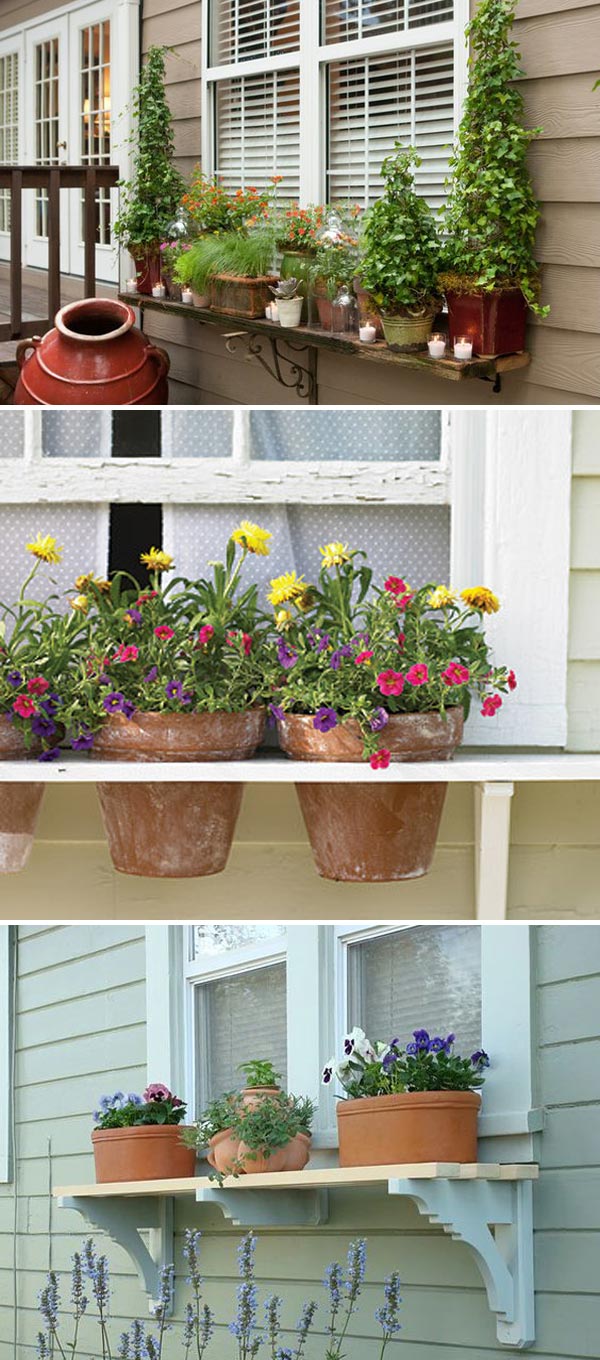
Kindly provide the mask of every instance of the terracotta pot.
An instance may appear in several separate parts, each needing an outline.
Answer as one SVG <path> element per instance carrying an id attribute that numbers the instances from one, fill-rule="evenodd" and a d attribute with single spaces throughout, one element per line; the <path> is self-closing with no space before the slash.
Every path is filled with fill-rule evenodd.
<path id="1" fill-rule="evenodd" d="M 388 882 L 424 876 L 431 867 L 448 783 L 373 782 L 352 783 L 298 783 L 296 787 L 317 870 L 324 878 L 352 882 Z M 437 712 L 391 715 L 380 744 L 390 750 L 392 762 L 449 760 L 462 739 L 463 715 L 460 708 L 450 708 L 445 719 Z M 278 725 L 280 744 L 288 756 L 300 760 L 361 762 L 363 758 L 361 730 L 355 720 L 347 720 L 324 734 L 313 727 L 313 716 L 288 714 Z"/>
<path id="2" fill-rule="evenodd" d="M 0 782 L 0 874 L 18 872 L 24 868 L 28 860 L 33 843 L 34 835 L 45 787 L 43 783 Z M 22 760 L 29 754 L 35 756 L 41 749 L 39 743 L 34 744 L 28 754 L 21 731 L 13 726 L 3 715 L 0 719 L 0 761 Z"/>
<path id="3" fill-rule="evenodd" d="M 142 251 L 138 254 L 131 251 L 136 276 L 138 292 L 145 295 L 152 295 L 152 287 L 161 282 L 162 259 L 158 247 L 146 251 Z"/>
<path id="4" fill-rule="evenodd" d="M 242 800 L 243 784 L 224 782 L 103 782 L 96 785 L 113 865 L 119 872 L 145 877 L 202 877 L 222 871 L 227 861 Z M 136 713 L 130 721 L 121 714 L 110 715 L 97 735 L 94 748 L 97 759 L 128 761 L 211 761 L 249 759 L 262 738 L 265 721 L 264 709 L 256 708 L 243 713 L 188 714 L 178 713 Z"/>
<path id="5" fill-rule="evenodd" d="M 289 1145 L 273 1150 L 270 1156 L 265 1155 L 259 1150 L 251 1149 L 241 1140 L 238 1149 L 238 1167 L 246 1174 L 276 1173 L 287 1169 L 286 1164 Z"/>
<path id="6" fill-rule="evenodd" d="M 168 402 L 168 384 L 169 357 L 163 350 L 149 343 L 135 324 L 133 308 L 118 300 L 96 298 L 70 303 L 56 314 L 55 327 L 43 336 L 21 341 L 17 346 L 16 357 L 21 371 L 15 391 L 15 404 L 60 405 L 119 405 L 140 404 L 163 405 Z"/>
<path id="7" fill-rule="evenodd" d="M 307 1163 L 310 1157 L 311 1147 L 311 1137 L 305 1133 L 299 1132 L 290 1142 L 285 1149 L 286 1155 L 284 1170 L 289 1171 L 296 1171 L 303 1170 Z"/>
<path id="8" fill-rule="evenodd" d="M 479 1094 L 472 1092 L 433 1091 L 429 1092 L 411 1092 L 339 1101 L 337 1108 L 339 1147 L 339 1163 L 341 1167 L 400 1164 L 426 1162 L 472 1163 L 477 1162 L 477 1117 L 481 1102 Z"/>
<path id="9" fill-rule="evenodd" d="M 205 309 L 210 307 L 210 299 L 208 294 L 201 294 L 196 292 L 192 289 L 193 306 Z"/>
<path id="10" fill-rule="evenodd" d="M 213 1136 L 209 1142 L 209 1149 L 207 1155 L 207 1159 L 210 1165 L 221 1174 L 226 1175 L 232 1173 L 237 1165 L 239 1142 L 230 1129 L 226 1129 Z"/>
<path id="11" fill-rule="evenodd" d="M 448 290 L 446 297 L 448 308 L 449 340 L 451 355 L 456 338 L 465 336 L 473 342 L 473 354 L 484 357 L 494 357 L 523 351 L 526 346 L 526 326 L 528 306 L 520 289 L 507 289 L 490 292 L 458 294 Z"/>
<path id="12" fill-rule="evenodd" d="M 417 316 L 399 315 L 395 316 L 387 315 L 382 315 L 382 321 L 384 337 L 389 348 L 397 352 L 413 352 L 425 349 L 432 330 L 435 313 L 431 311 Z"/>
<path id="13" fill-rule="evenodd" d="M 253 1087 L 243 1088 L 240 1094 L 243 1104 L 251 1108 L 256 1108 L 264 1098 L 280 1094 L 281 1088 L 277 1086 L 257 1086 Z"/>
<path id="14" fill-rule="evenodd" d="M 277 284 L 276 276 L 266 276 L 261 278 L 243 277 L 238 278 L 228 275 L 216 275 L 211 278 L 209 287 L 210 305 L 214 310 L 233 316 L 239 316 L 251 319 L 264 318 L 266 308 L 272 300 L 269 286 Z"/>
<path id="15" fill-rule="evenodd" d="M 190 1177 L 194 1175 L 196 1166 L 196 1149 L 186 1147 L 181 1140 L 182 1125 L 149 1125 L 129 1128 L 94 1130 L 92 1136 L 95 1162 L 96 1182 L 103 1183 L 169 1179 Z"/>

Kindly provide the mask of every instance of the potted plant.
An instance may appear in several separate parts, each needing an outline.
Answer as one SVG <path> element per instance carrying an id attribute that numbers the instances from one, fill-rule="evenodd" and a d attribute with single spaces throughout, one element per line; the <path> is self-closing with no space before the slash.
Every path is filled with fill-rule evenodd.
<path id="1" fill-rule="evenodd" d="M 181 301 L 182 285 L 176 277 L 176 268 L 180 259 L 190 248 L 190 242 L 181 239 L 172 241 L 163 241 L 160 245 L 160 274 L 166 290 L 166 296 L 175 301 Z"/>
<path id="2" fill-rule="evenodd" d="M 241 1090 L 241 1097 L 244 1104 L 254 1108 L 264 1095 L 270 1095 L 279 1093 L 281 1089 L 280 1082 L 281 1074 L 276 1071 L 271 1061 L 267 1059 L 254 1059 L 240 1065 L 239 1069 L 244 1075 L 246 1085 Z"/>
<path id="3" fill-rule="evenodd" d="M 414 592 L 401 576 L 392 575 L 375 588 L 365 554 L 337 541 L 321 547 L 322 560 L 318 586 L 309 585 L 292 572 L 273 580 L 268 598 L 275 609 L 276 640 L 272 641 L 272 713 L 277 720 L 281 747 L 295 760 L 359 762 L 366 758 L 374 770 L 386 769 L 391 762 L 449 760 L 462 739 L 463 721 L 474 697 L 481 701 L 483 715 L 493 717 L 502 705 L 501 695 L 517 685 L 513 672 L 493 665 L 482 627 L 483 617 L 498 610 L 500 602 L 488 588 L 474 587 L 458 593 L 431 583 Z M 318 871 L 323 877 L 348 881 L 387 881 L 422 876 L 431 866 L 447 783 L 399 781 L 387 783 L 298 783 L 297 790 Z"/>
<path id="4" fill-rule="evenodd" d="M 412 149 L 405 152 L 397 142 L 396 149 L 383 163 L 381 172 L 385 182 L 384 194 L 367 213 L 362 233 L 359 272 L 360 283 L 380 309 L 385 339 L 391 348 L 401 351 L 419 350 L 426 346 L 440 302 L 438 294 L 439 244 L 434 216 L 425 199 L 415 193 L 413 182 L 413 166 L 420 165 L 420 159 Z"/>
<path id="5" fill-rule="evenodd" d="M 270 286 L 277 282 L 274 266 L 274 238 L 272 228 L 263 222 L 253 226 L 246 231 L 230 231 L 201 237 L 193 242 L 176 274 L 180 282 L 188 282 L 195 293 L 208 296 L 212 308 L 227 315 L 236 315 L 252 318 L 263 316 L 268 303 Z"/>
<path id="6" fill-rule="evenodd" d="M 194 1176 L 196 1157 L 195 1150 L 184 1144 L 180 1126 L 186 1114 L 186 1105 L 162 1083 L 151 1083 L 141 1095 L 118 1092 L 111 1096 L 103 1096 L 93 1117 L 95 1126 L 92 1136 L 97 1183 L 147 1181 Z"/>
<path id="7" fill-rule="evenodd" d="M 240 1096 L 238 1092 L 228 1092 L 210 1102 L 194 1127 L 184 1130 L 182 1136 L 187 1146 L 193 1146 L 199 1153 L 205 1150 L 209 1165 L 215 1169 L 219 1175 L 233 1174 L 236 1167 L 239 1143 L 239 1138 L 234 1134 L 233 1125 L 236 1111 L 240 1103 Z"/>
<path id="8" fill-rule="evenodd" d="M 265 1080 L 274 1072 L 270 1065 L 261 1060 L 245 1066 L 254 1070 L 255 1084 L 241 1092 L 229 1092 L 211 1102 L 193 1129 L 187 1130 L 184 1136 L 186 1143 L 201 1152 L 207 1148 L 207 1160 L 219 1176 L 302 1170 L 310 1157 L 311 1127 L 315 1111 L 314 1103 L 307 1097 L 294 1097 L 275 1085 L 258 1085 L 262 1068 Z"/>
<path id="9" fill-rule="evenodd" d="M 350 295 L 358 261 L 358 240 L 356 234 L 337 226 L 337 218 L 330 216 L 328 225 L 319 238 L 310 274 L 311 293 L 315 299 L 320 325 L 323 329 L 333 332 L 341 332 L 347 329 L 347 319 L 338 302 L 339 293 Z"/>
<path id="10" fill-rule="evenodd" d="M 168 226 L 178 210 L 185 187 L 183 179 L 174 163 L 174 138 L 171 113 L 165 93 L 165 47 L 151 46 L 133 95 L 132 109 L 134 126 L 130 139 L 134 160 L 133 178 L 121 183 L 122 203 L 112 228 L 115 238 L 128 249 L 134 260 L 139 293 L 150 294 L 154 284 L 160 281 L 160 256 L 159 247 Z"/>
<path id="11" fill-rule="evenodd" d="M 262 738 L 265 720 L 264 624 L 257 604 L 257 587 L 241 588 L 241 572 L 249 553 L 268 554 L 269 532 L 244 520 L 228 541 L 225 562 L 213 563 L 213 579 L 161 581 L 174 566 L 170 555 L 153 547 L 141 557 L 151 576 L 147 591 L 121 572 L 113 578 L 108 596 L 91 590 L 86 654 L 71 685 L 68 712 L 77 715 L 92 737 L 96 756 L 107 761 L 238 761 L 251 757 Z M 218 873 L 226 863 L 241 803 L 244 784 L 227 782 L 111 782 L 109 772 L 97 787 L 113 865 L 121 872 L 153 877 L 191 877 Z"/>
<path id="12" fill-rule="evenodd" d="M 296 327 L 300 325 L 304 300 L 302 294 L 298 289 L 298 281 L 294 276 L 286 279 L 281 279 L 275 287 L 271 287 L 270 290 L 277 303 L 278 319 L 281 326 L 286 327 Z"/>
<path id="13" fill-rule="evenodd" d="M 322 1081 L 327 1087 L 336 1078 L 345 1092 L 337 1107 L 340 1167 L 434 1162 L 469 1163 L 477 1162 L 477 1119 L 481 1101 L 477 1090 L 484 1084 L 484 1071 L 489 1065 L 488 1055 L 481 1049 L 465 1059 L 454 1053 L 455 1034 L 430 1037 L 425 1029 L 414 1030 L 411 1041 L 403 1046 L 398 1038 L 385 1043 L 371 1043 L 361 1028 L 355 1027 L 344 1039 L 342 1060 L 332 1059 L 323 1070 Z"/>
<path id="14" fill-rule="evenodd" d="M 523 98 L 519 84 L 522 74 L 518 49 L 511 36 L 516 0 L 482 0 L 466 32 L 471 45 L 470 74 L 456 151 L 450 163 L 449 195 L 444 217 L 443 271 L 439 279 L 448 303 L 450 346 L 462 334 L 472 341 L 474 354 L 494 356 L 524 350 L 527 308 L 545 317 L 550 309 L 540 305 L 540 272 L 535 257 L 535 237 L 540 209 L 533 192 L 527 160 L 530 144 L 542 130 L 523 127 Z"/>

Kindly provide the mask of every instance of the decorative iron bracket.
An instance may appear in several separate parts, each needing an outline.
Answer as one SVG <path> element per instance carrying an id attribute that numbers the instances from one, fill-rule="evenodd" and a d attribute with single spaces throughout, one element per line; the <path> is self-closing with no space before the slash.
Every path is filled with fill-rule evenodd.
<path id="1" fill-rule="evenodd" d="M 199 1203 L 218 1204 L 225 1218 L 236 1226 L 247 1227 L 277 1226 L 314 1227 L 327 1222 L 329 1215 L 329 1198 L 327 1189 L 271 1189 L 226 1189 L 212 1188 L 197 1188 L 196 1198 Z"/>
<path id="2" fill-rule="evenodd" d="M 309 404 L 317 404 L 317 352 L 316 347 L 302 343 L 298 344 L 286 335 L 285 342 L 286 349 L 295 354 L 308 356 L 304 364 L 281 352 L 279 346 L 279 337 L 247 331 L 227 333 L 224 338 L 227 351 L 231 354 L 236 353 L 240 339 L 248 341 L 247 350 L 248 356 L 256 358 L 266 372 L 285 388 L 294 390 L 298 397 L 307 400 Z M 270 350 L 270 358 L 266 358 L 264 350 L 268 346 Z"/>
<path id="3" fill-rule="evenodd" d="M 154 1314 L 160 1298 L 160 1277 L 162 1268 L 173 1263 L 173 1198 L 169 1196 L 86 1198 L 62 1196 L 58 1199 L 59 1206 L 77 1211 L 89 1223 L 103 1231 L 128 1254 L 135 1267 L 141 1284 L 148 1296 L 150 1314 Z M 141 1235 L 141 1231 L 148 1231 L 148 1246 Z"/>
<path id="4" fill-rule="evenodd" d="M 523 1348 L 530 1346 L 535 1338 L 533 1245 L 533 1190 L 531 1180 L 502 1181 L 486 1180 L 461 1181 L 437 1179 L 423 1180 L 412 1179 L 389 1179 L 388 1188 L 390 1194 L 411 1198 L 421 1214 L 457 1240 L 464 1242 L 472 1251 L 485 1285 L 489 1306 L 497 1318 L 497 1338 L 502 1345 Z"/>

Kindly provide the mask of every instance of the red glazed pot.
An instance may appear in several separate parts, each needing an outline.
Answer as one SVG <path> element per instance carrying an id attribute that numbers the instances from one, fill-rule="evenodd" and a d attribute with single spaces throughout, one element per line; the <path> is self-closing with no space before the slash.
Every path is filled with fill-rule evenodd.
<path id="1" fill-rule="evenodd" d="M 447 782 L 377 782 L 376 778 L 356 783 L 296 783 L 296 787 L 318 874 L 327 879 L 355 882 L 389 882 L 424 876 L 431 868 L 447 787 Z M 450 759 L 463 736 L 463 709 L 450 708 L 445 719 L 437 712 L 390 715 L 381 744 L 390 750 L 392 763 Z M 288 756 L 298 760 L 361 762 L 363 741 L 358 723 L 348 719 L 326 733 L 314 729 L 312 715 L 289 714 L 278 724 L 280 744 Z"/>
<path id="2" fill-rule="evenodd" d="M 43 783 L 0 782 L 0 873 L 17 873 L 25 867 L 33 844 L 34 834 L 45 787 Z M 4 715 L 0 719 L 0 761 L 21 760 L 28 754 L 21 731 L 13 726 Z M 41 749 L 37 743 L 29 753 L 34 755 Z"/>
<path id="3" fill-rule="evenodd" d="M 168 383 L 169 357 L 163 350 L 149 343 L 135 324 L 134 311 L 120 300 L 95 298 L 71 303 L 60 310 L 55 319 L 55 327 L 42 338 L 36 336 L 18 343 L 16 354 L 20 374 L 15 391 L 15 404 L 60 405 L 107 405 L 114 406 L 134 404 L 165 405 L 168 401 Z"/>
<path id="4" fill-rule="evenodd" d="M 145 295 L 151 295 L 153 286 L 161 282 L 161 268 L 162 262 L 158 249 L 139 254 L 132 254 L 136 276 L 138 293 Z"/>
<path id="5" fill-rule="evenodd" d="M 451 354 L 456 338 L 464 336 L 473 342 L 473 354 L 482 357 L 497 357 L 524 351 L 526 344 L 526 325 L 528 306 L 520 289 L 507 289 L 488 292 L 459 294 L 451 291 L 445 292 L 448 306 L 449 340 Z"/>
<path id="6" fill-rule="evenodd" d="M 96 1183 L 109 1183 L 194 1177 L 196 1165 L 196 1150 L 185 1146 L 181 1140 L 182 1125 L 141 1125 L 128 1128 L 96 1129 L 92 1133 L 96 1178 Z"/>

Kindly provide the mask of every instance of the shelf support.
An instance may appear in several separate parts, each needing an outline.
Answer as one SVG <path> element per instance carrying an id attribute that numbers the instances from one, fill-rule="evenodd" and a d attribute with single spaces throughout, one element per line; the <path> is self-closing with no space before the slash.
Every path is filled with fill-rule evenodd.
<path id="1" fill-rule="evenodd" d="M 304 343 L 297 343 L 291 337 L 285 336 L 285 347 L 291 352 L 291 356 L 281 351 L 277 337 L 245 331 L 225 333 L 225 346 L 228 353 L 234 354 L 241 339 L 247 340 L 247 355 L 255 357 L 268 374 L 284 387 L 295 391 L 299 398 L 307 400 L 308 404 L 318 404 L 317 363 L 317 352 L 314 346 Z M 294 359 L 295 355 L 307 355 L 304 363 Z M 270 357 L 266 356 L 265 349 L 270 350 Z"/>
<path id="2" fill-rule="evenodd" d="M 498 921 L 506 918 L 508 903 L 508 883 L 510 844 L 511 802 L 514 792 L 514 782 L 482 782 L 474 785 L 475 813 L 475 889 L 476 919 L 484 921 Z"/>
<path id="3" fill-rule="evenodd" d="M 401 1179 L 392 1178 L 388 1183 L 389 1194 L 411 1198 L 420 1213 L 455 1239 L 464 1242 L 472 1252 L 485 1285 L 489 1305 L 497 1319 L 497 1337 L 500 1344 L 517 1348 L 529 1347 L 535 1339 L 533 1252 L 533 1213 L 532 1184 L 531 1180 L 503 1181 L 470 1181 Z"/>
<path id="4" fill-rule="evenodd" d="M 220 1188 L 216 1186 L 212 1188 L 198 1188 L 196 1192 L 197 1203 L 217 1204 L 227 1220 L 240 1227 L 288 1226 L 293 1227 L 315 1227 L 328 1221 L 329 1214 L 328 1193 L 327 1189 L 295 1190 L 259 1189 L 251 1190 Z"/>
<path id="5" fill-rule="evenodd" d="M 104 1199 L 62 1196 L 57 1200 L 60 1206 L 74 1210 L 93 1226 L 102 1230 L 127 1253 L 135 1267 L 141 1284 L 148 1296 L 150 1314 L 154 1316 L 160 1295 L 160 1277 L 162 1268 L 173 1263 L 173 1200 L 172 1196 L 127 1198 L 109 1197 Z M 148 1246 L 141 1235 L 142 1231 L 148 1231 Z"/>

